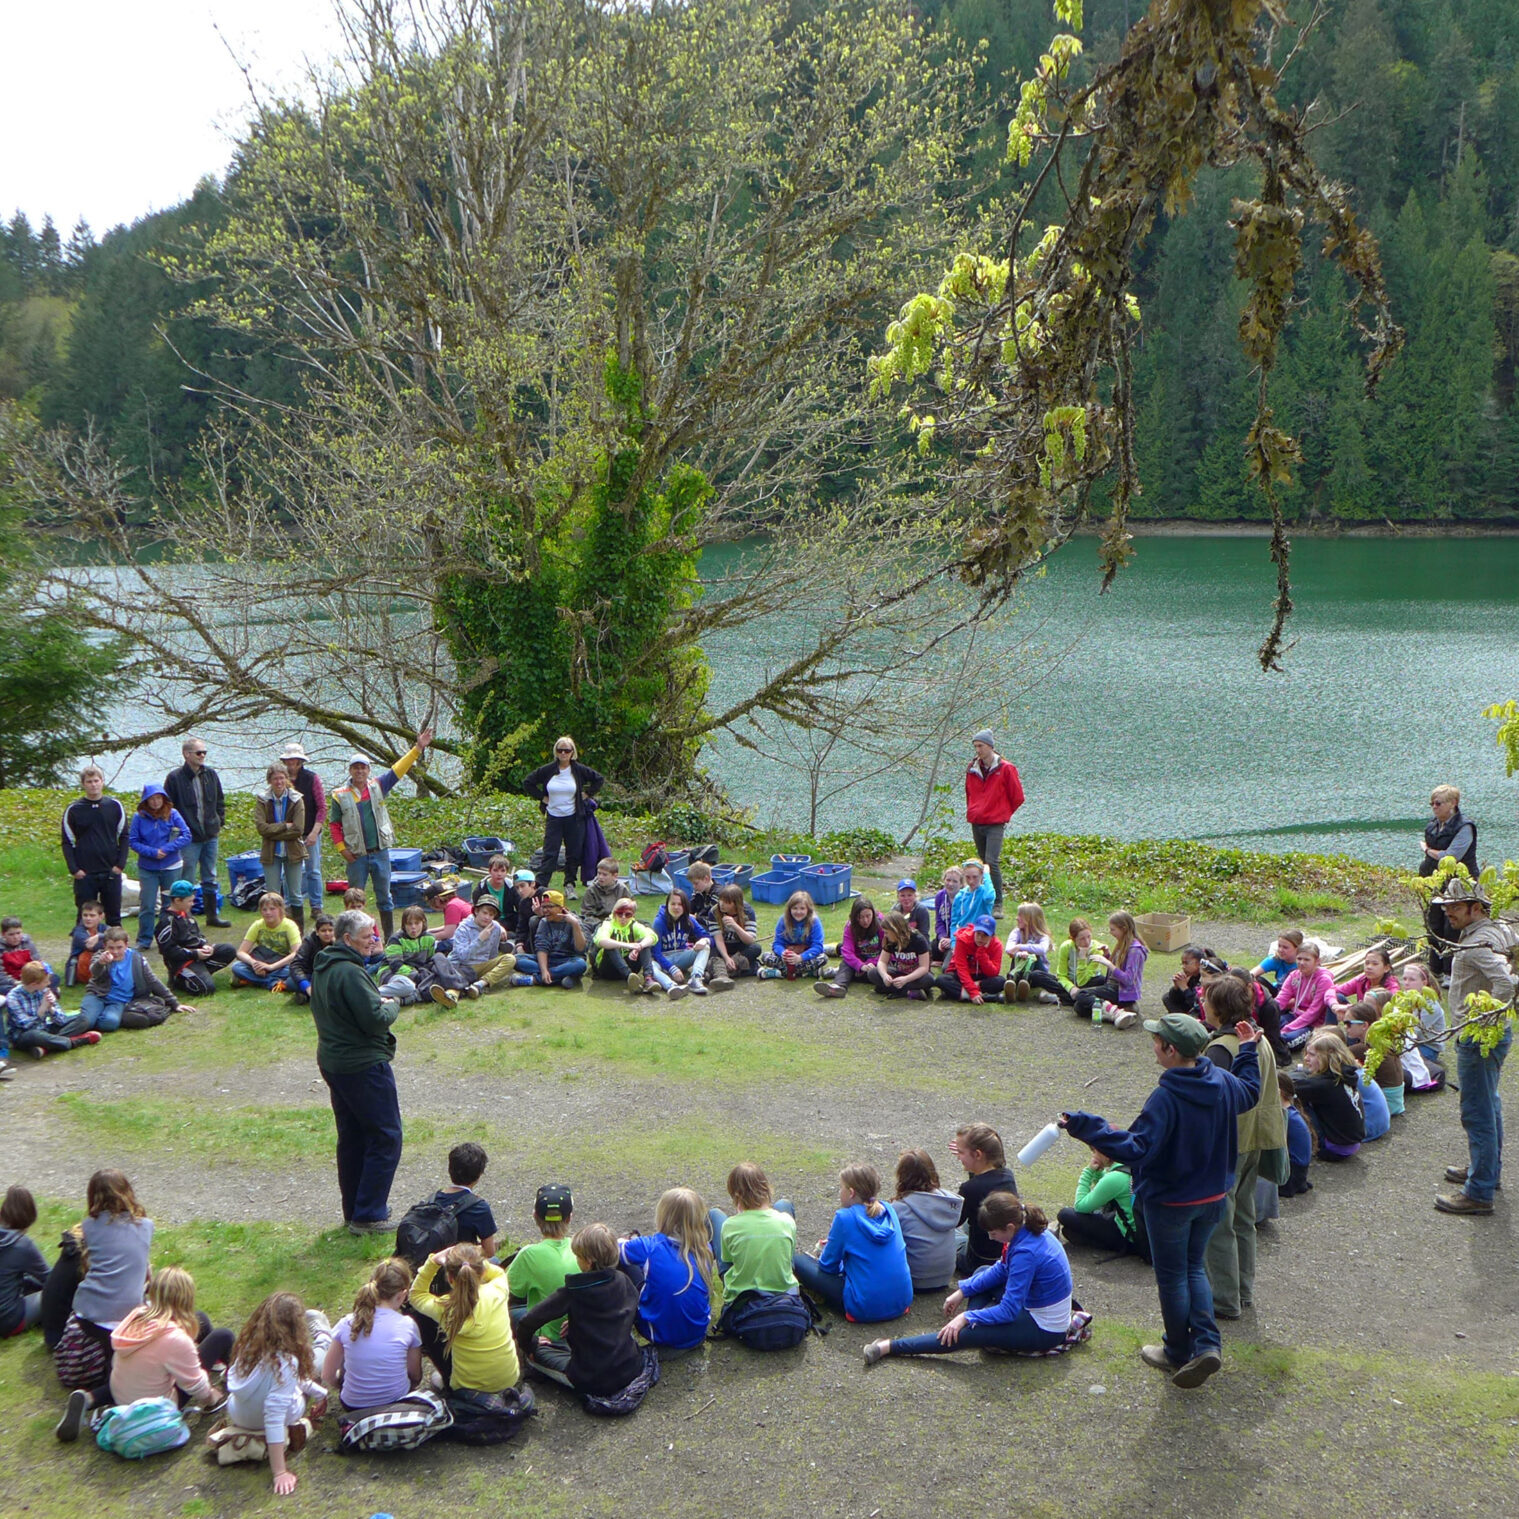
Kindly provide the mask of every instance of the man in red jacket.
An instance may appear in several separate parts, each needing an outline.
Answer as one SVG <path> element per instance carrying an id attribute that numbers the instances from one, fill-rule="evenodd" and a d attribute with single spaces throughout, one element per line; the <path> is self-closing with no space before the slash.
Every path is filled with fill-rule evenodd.
<path id="1" fill-rule="evenodd" d="M 994 893 L 994 915 L 999 918 L 1003 915 L 1003 885 L 1000 862 L 1005 827 L 1025 799 L 1017 768 L 995 751 L 992 731 L 984 728 L 971 738 L 975 755 L 968 768 L 965 779 L 966 817 L 971 826 L 977 855 L 987 866 Z"/>

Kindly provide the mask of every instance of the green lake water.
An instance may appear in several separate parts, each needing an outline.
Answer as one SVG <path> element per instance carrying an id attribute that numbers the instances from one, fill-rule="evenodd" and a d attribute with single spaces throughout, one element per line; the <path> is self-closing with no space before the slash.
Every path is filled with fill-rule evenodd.
<path id="1" fill-rule="evenodd" d="M 1254 654 L 1269 625 L 1274 576 L 1264 539 L 1231 536 L 1139 539 L 1135 559 L 1106 595 L 1098 596 L 1094 540 L 1078 540 L 1054 557 L 1046 576 L 1030 585 L 1015 625 L 1050 651 L 998 740 L 1019 768 L 1028 796 L 1014 829 L 1143 837 L 1190 837 L 1265 849 L 1343 851 L 1383 863 L 1414 862 L 1432 784 L 1459 785 L 1466 813 L 1478 820 L 1482 860 L 1519 857 L 1519 779 L 1507 780 L 1484 706 L 1519 694 L 1519 538 L 1300 540 L 1293 556 L 1294 612 L 1284 674 L 1262 673 Z M 733 794 L 768 820 L 805 822 L 799 779 L 722 740 L 710 760 Z M 758 632 L 709 643 L 714 703 L 721 703 L 796 642 L 783 618 Z M 824 827 L 872 824 L 895 830 L 909 826 L 921 803 L 921 781 L 905 775 L 858 787 L 824 813 Z M 962 748 L 998 705 L 972 690 L 946 694 L 963 720 Z"/>

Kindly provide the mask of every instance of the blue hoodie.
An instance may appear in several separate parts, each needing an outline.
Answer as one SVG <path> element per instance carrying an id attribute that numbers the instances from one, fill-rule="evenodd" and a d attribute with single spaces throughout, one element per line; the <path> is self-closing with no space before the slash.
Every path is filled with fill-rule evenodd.
<path id="1" fill-rule="evenodd" d="M 789 911 L 784 911 L 776 926 L 772 947 L 775 955 L 780 956 L 789 948 L 800 952 L 803 959 L 810 959 L 823 953 L 825 944 L 823 928 L 820 918 L 814 913 L 809 923 L 798 924 L 790 918 Z"/>
<path id="2" fill-rule="evenodd" d="M 854 1322 L 875 1322 L 899 1317 L 911 1306 L 914 1292 L 901 1226 L 894 1210 L 883 1203 L 879 1216 L 871 1218 L 865 1206 L 858 1203 L 836 1211 L 819 1264 L 823 1271 L 844 1277 L 844 1305 L 846 1316 Z"/>
<path id="3" fill-rule="evenodd" d="M 1102 1118 L 1082 1111 L 1068 1115 L 1067 1133 L 1131 1168 L 1136 1202 L 1180 1205 L 1222 1196 L 1231 1190 L 1236 1180 L 1238 1115 L 1255 1106 L 1261 1087 L 1255 1042 L 1241 1045 L 1230 1073 L 1201 1058 L 1192 1066 L 1166 1069 L 1130 1130 L 1115 1130 Z"/>
<path id="4" fill-rule="evenodd" d="M 651 925 L 659 939 L 653 950 L 655 961 L 667 972 L 671 967 L 670 955 L 682 952 L 712 937 L 705 928 L 688 912 L 675 919 L 669 918 L 665 905 L 660 906 Z"/>
<path id="5" fill-rule="evenodd" d="M 148 816 L 140 807 L 132 816 L 129 836 L 130 847 L 138 854 L 141 869 L 155 871 L 178 871 L 182 866 L 181 845 L 192 841 L 190 829 L 179 812 L 171 807 L 169 816 L 165 821 Z M 140 801 L 144 802 L 156 795 L 167 795 L 163 786 L 155 783 L 144 784 Z M 164 851 L 162 859 L 156 856 L 159 850 Z"/>
<path id="6" fill-rule="evenodd" d="M 950 937 L 952 940 L 958 929 L 971 923 L 979 916 L 992 914 L 994 909 L 994 892 L 990 883 L 983 877 L 981 885 L 973 890 L 969 887 L 963 887 L 953 898 L 950 911 Z"/>

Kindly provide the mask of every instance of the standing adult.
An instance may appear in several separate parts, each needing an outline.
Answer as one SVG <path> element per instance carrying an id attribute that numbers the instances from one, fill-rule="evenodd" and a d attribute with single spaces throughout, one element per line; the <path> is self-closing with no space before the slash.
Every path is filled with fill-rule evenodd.
<path id="1" fill-rule="evenodd" d="M 1426 877 L 1434 873 L 1443 859 L 1454 858 L 1465 867 L 1473 882 L 1478 876 L 1476 824 L 1461 814 L 1459 789 L 1446 783 L 1433 788 L 1430 796 L 1431 820 L 1425 825 L 1419 874 Z M 1455 936 L 1439 902 L 1432 899 L 1426 913 L 1426 924 L 1430 946 L 1429 959 L 1431 968 L 1437 975 L 1446 976 L 1451 972 L 1451 941 Z"/>
<path id="2" fill-rule="evenodd" d="M 1446 1169 L 1446 1180 L 1464 1184 L 1458 1193 L 1436 1195 L 1435 1207 L 1451 1214 L 1488 1215 L 1494 1211 L 1494 1196 L 1500 1180 L 1503 1127 L 1499 1083 L 1502 1067 L 1513 1041 L 1513 1024 L 1508 1022 L 1499 1042 L 1484 1052 L 1474 1040 L 1458 1036 L 1456 1044 L 1461 1120 L 1469 1144 L 1468 1165 Z M 1467 998 L 1484 991 L 1506 1004 L 1513 1001 L 1516 985 L 1511 957 L 1519 939 L 1508 925 L 1490 918 L 1490 899 L 1480 884 L 1453 879 L 1433 902 L 1444 910 L 1451 932 L 1458 936 L 1452 955 L 1449 1003 L 1451 1021 L 1460 1022 L 1467 1013 Z"/>
<path id="3" fill-rule="evenodd" d="M 284 898 L 289 915 L 303 936 L 305 932 L 305 919 L 301 901 L 302 873 L 305 855 L 304 798 L 291 786 L 288 771 L 282 762 L 268 766 L 266 774 L 267 790 L 258 794 L 255 804 L 255 826 L 261 841 L 260 857 L 268 889 L 279 892 Z"/>
<path id="4" fill-rule="evenodd" d="M 108 926 L 121 925 L 122 882 L 128 856 L 130 820 L 121 801 L 104 795 L 105 778 L 102 769 L 90 763 L 81 770 L 79 779 L 84 796 L 67 807 L 61 822 L 62 853 L 72 879 L 76 909 L 88 900 L 101 902 Z"/>
<path id="5" fill-rule="evenodd" d="M 977 855 L 987 866 L 994 893 L 993 916 L 999 918 L 1003 916 L 1003 884 L 1000 862 L 1006 826 L 1025 799 L 1017 768 L 996 752 L 992 730 L 982 729 L 971 738 L 974 754 L 965 777 L 966 817 L 971 826 Z"/>
<path id="6" fill-rule="evenodd" d="M 285 744 L 279 760 L 286 768 L 292 788 L 300 794 L 303 804 L 305 833 L 301 841 L 306 852 L 303 867 L 303 890 L 314 914 L 322 909 L 325 887 L 322 872 L 322 830 L 327 821 L 327 798 L 321 778 L 310 767 L 304 748 L 299 742 L 292 741 Z"/>
<path id="7" fill-rule="evenodd" d="M 183 874 L 191 880 L 199 879 L 205 908 L 205 924 L 214 927 L 231 926 L 220 914 L 217 907 L 218 885 L 217 875 L 219 836 L 225 821 L 225 801 L 221 783 L 216 771 L 206 765 L 207 747 L 204 741 L 191 737 L 182 743 L 183 764 L 165 777 L 164 788 L 174 809 L 183 817 L 190 831 L 190 841 L 183 846 Z"/>
<path id="8" fill-rule="evenodd" d="M 334 942 L 319 951 L 314 960 L 310 1005 L 318 1036 L 317 1056 L 319 1071 L 328 1088 L 337 1131 L 336 1157 L 343 1215 L 350 1233 L 357 1235 L 385 1232 L 390 1212 L 387 1199 L 402 1152 L 403 1133 L 392 1063 L 396 1046 L 391 1027 L 400 1008 L 396 1001 L 382 998 L 364 963 L 373 943 L 375 921 L 365 913 L 349 909 L 337 917 Z"/>
<path id="9" fill-rule="evenodd" d="M 394 931 L 390 852 L 396 839 L 385 799 L 396 783 L 410 771 L 432 741 L 434 731 L 429 728 L 419 733 L 413 746 L 370 785 L 371 766 L 368 757 L 357 753 L 350 758 L 347 782 L 331 793 L 329 823 L 332 840 L 347 862 L 346 877 L 350 887 L 363 888 L 368 880 L 373 886 L 384 936 L 387 942 Z"/>
<path id="10" fill-rule="evenodd" d="M 1221 1367 L 1221 1343 L 1205 1261 L 1207 1247 L 1236 1179 L 1238 1116 L 1254 1107 L 1260 1095 L 1256 1029 L 1246 1021 L 1237 1024 L 1238 1049 L 1229 1072 L 1201 1056 L 1212 1037 L 1200 1021 L 1184 1014 L 1168 1013 L 1162 1019 L 1145 1021 L 1163 1075 L 1130 1130 L 1116 1130 L 1098 1116 L 1083 1112 L 1061 1114 L 1060 1123 L 1071 1135 L 1131 1169 L 1136 1207 L 1143 1208 L 1165 1329 L 1163 1344 L 1143 1346 L 1140 1357 L 1148 1364 L 1170 1372 L 1175 1386 L 1197 1387 Z"/>
<path id="11" fill-rule="evenodd" d="M 529 774 L 522 783 L 525 794 L 537 801 L 545 817 L 543 861 L 536 873 L 536 884 L 540 890 L 551 880 L 562 845 L 565 856 L 564 881 L 567 900 L 575 900 L 574 882 L 582 876 L 588 798 L 596 796 L 604 783 L 604 776 L 579 761 L 575 741 L 567 735 L 556 740 L 553 760 Z"/>

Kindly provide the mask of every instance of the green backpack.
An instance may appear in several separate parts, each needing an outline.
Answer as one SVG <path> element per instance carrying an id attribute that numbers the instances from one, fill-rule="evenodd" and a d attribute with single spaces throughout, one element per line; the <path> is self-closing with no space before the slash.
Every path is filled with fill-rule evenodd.
<path id="1" fill-rule="evenodd" d="M 95 1424 L 97 1445 L 102 1449 L 128 1459 L 138 1459 L 179 1448 L 190 1440 L 190 1431 L 176 1403 L 171 1398 L 149 1398 L 104 1409 Z"/>

